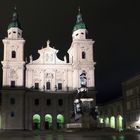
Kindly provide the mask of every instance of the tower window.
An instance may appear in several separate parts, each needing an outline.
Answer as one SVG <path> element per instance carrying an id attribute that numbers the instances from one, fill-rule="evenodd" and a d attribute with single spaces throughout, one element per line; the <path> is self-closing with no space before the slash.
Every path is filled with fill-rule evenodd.
<path id="1" fill-rule="evenodd" d="M 15 98 L 10 98 L 10 104 L 13 105 L 15 104 Z"/>
<path id="2" fill-rule="evenodd" d="M 51 105 L 51 99 L 47 99 L 46 101 L 46 105 L 49 105 L 47 106 Z"/>
<path id="3" fill-rule="evenodd" d="M 13 33 L 16 33 L 14 30 Z"/>
<path id="4" fill-rule="evenodd" d="M 15 87 L 15 81 L 11 81 L 11 87 Z"/>
<path id="5" fill-rule="evenodd" d="M 58 90 L 62 90 L 62 83 L 58 83 Z"/>
<path id="6" fill-rule="evenodd" d="M 39 83 L 35 83 L 35 89 L 39 89 Z"/>
<path id="7" fill-rule="evenodd" d="M 12 58 L 16 58 L 16 52 L 14 51 L 12 51 Z"/>
<path id="8" fill-rule="evenodd" d="M 58 100 L 58 105 L 61 106 L 63 105 L 63 100 L 61 99 Z"/>
<path id="9" fill-rule="evenodd" d="M 39 99 L 35 99 L 34 102 L 35 105 L 39 105 Z"/>
<path id="10" fill-rule="evenodd" d="M 83 50 L 82 55 L 82 59 L 85 59 L 86 58 L 86 54 Z"/>
<path id="11" fill-rule="evenodd" d="M 76 36 L 80 35 L 78 34 L 77 32 Z"/>
<path id="12" fill-rule="evenodd" d="M 46 85 L 46 89 L 49 90 L 50 90 L 50 82 L 47 82 Z"/>

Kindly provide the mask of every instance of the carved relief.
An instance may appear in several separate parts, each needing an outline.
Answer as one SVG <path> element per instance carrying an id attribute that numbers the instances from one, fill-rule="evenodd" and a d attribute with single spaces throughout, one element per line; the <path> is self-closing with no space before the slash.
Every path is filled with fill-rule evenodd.
<path id="1" fill-rule="evenodd" d="M 51 73 L 46 73 L 46 78 L 49 79 L 53 79 L 54 75 Z"/>

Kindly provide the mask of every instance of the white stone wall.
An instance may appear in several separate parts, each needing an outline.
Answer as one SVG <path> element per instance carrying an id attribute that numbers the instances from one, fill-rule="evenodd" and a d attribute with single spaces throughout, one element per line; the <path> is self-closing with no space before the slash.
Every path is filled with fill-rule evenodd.
<path id="1" fill-rule="evenodd" d="M 48 40 L 46 46 L 38 51 L 39 55 L 40 55 L 38 59 L 37 60 L 33 60 L 32 56 L 30 56 L 30 61 L 27 65 L 26 63 L 25 82 L 25 86 L 28 88 L 33 88 L 35 85 L 35 83 L 39 83 L 39 89 L 42 90 L 46 89 L 46 83 L 50 81 L 51 86 L 50 90 L 55 92 L 56 88 L 55 86 L 58 86 L 58 83 L 62 83 L 62 90 L 66 91 L 67 90 L 74 90 L 80 87 L 80 79 L 79 77 L 83 70 L 87 71 L 86 72 L 87 80 L 87 86 L 89 87 L 93 87 L 95 86 L 94 77 L 94 67 L 95 63 L 93 59 L 93 43 L 95 42 L 90 39 L 86 39 L 86 29 L 80 29 L 76 31 L 72 34 L 73 40 L 71 45 L 68 51 L 69 57 L 69 62 L 68 64 L 64 58 L 64 61 L 60 60 L 57 56 L 58 50 L 57 50 L 53 47 L 50 46 L 50 42 Z M 4 58 L 2 62 L 3 68 L 3 86 L 10 86 L 12 80 L 16 82 L 16 86 L 23 86 L 24 82 L 24 45 L 25 41 L 22 37 L 22 32 L 20 29 L 16 28 L 12 28 L 8 30 L 8 38 L 3 39 L 4 47 Z M 11 54 L 13 50 L 14 51 L 16 52 L 16 58 L 11 58 Z M 85 58 L 83 60 L 82 56 L 82 52 L 86 53 L 85 54 Z"/>
<path id="2" fill-rule="evenodd" d="M 18 86 L 23 86 L 24 84 L 24 52 L 24 45 L 25 41 L 22 37 L 22 31 L 18 28 L 10 28 L 8 31 L 8 37 L 2 40 L 4 45 L 4 55 L 2 63 L 3 67 L 3 86 L 11 86 L 11 81 L 15 81 L 15 85 Z M 12 58 L 12 54 L 13 50 L 15 53 L 15 58 Z"/>
<path id="3" fill-rule="evenodd" d="M 95 42 L 90 39 L 86 39 L 86 30 L 84 29 L 80 29 L 78 30 L 80 31 L 75 31 L 76 33 L 73 33 L 73 41 L 69 50 L 68 49 L 69 59 L 69 63 L 66 62 L 66 58 L 65 61 L 63 61 L 57 58 L 57 56 L 58 51 L 54 47 L 50 47 L 50 43 L 51 42 L 47 41 L 47 46 L 39 50 L 38 51 L 39 55 L 40 55 L 38 59 L 33 61 L 31 55 L 30 57 L 30 61 L 31 62 L 26 65 L 26 87 L 30 88 L 34 86 L 36 84 L 34 83 L 39 83 L 39 89 L 42 90 L 44 86 L 46 90 L 46 83 L 48 80 L 51 84 L 51 90 L 55 92 L 55 84 L 57 87 L 58 83 L 62 83 L 62 90 L 66 91 L 67 90 L 74 90 L 80 87 L 80 77 L 79 77 L 83 70 L 87 71 L 86 72 L 87 80 L 87 86 L 89 87 L 93 87 L 95 86 L 94 77 L 94 67 L 95 63 L 93 59 L 93 43 Z M 82 52 L 85 52 L 85 59 L 82 58 Z M 77 32 L 79 32 L 79 36 L 80 37 L 76 37 Z M 80 34 L 82 32 L 84 32 L 84 34 Z"/>

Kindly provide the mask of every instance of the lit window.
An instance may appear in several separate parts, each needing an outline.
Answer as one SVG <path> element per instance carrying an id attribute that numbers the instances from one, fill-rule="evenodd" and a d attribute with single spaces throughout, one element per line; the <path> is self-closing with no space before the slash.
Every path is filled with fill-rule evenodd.
<path id="1" fill-rule="evenodd" d="M 63 105 L 63 100 L 61 99 L 58 100 L 58 105 L 61 106 Z"/>
<path id="2" fill-rule="evenodd" d="M 58 90 L 62 90 L 62 83 L 58 83 Z"/>
<path id="3" fill-rule="evenodd" d="M 11 81 L 11 87 L 15 87 L 15 81 Z"/>
<path id="4" fill-rule="evenodd" d="M 83 50 L 82 55 L 82 59 L 85 59 L 86 58 L 86 54 Z"/>
<path id="5" fill-rule="evenodd" d="M 16 58 L 16 52 L 14 51 L 12 51 L 12 58 Z"/>
<path id="6" fill-rule="evenodd" d="M 39 99 L 35 99 L 34 102 L 35 105 L 39 105 Z"/>

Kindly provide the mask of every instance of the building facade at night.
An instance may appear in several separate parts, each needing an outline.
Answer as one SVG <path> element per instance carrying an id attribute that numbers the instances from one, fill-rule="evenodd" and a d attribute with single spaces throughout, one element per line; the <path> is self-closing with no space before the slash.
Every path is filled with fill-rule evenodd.
<path id="1" fill-rule="evenodd" d="M 7 33 L 7 37 L 2 40 L 4 45 L 4 51 L 2 64 L 3 76 L 2 90 L 1 121 L 1 129 L 27 129 L 31 130 L 35 128 L 43 129 L 56 128 L 63 128 L 69 124 L 75 122 L 71 117 L 71 112 L 73 109 L 73 101 L 75 97 L 75 94 L 80 86 L 80 74 L 84 71 L 86 74 L 88 91 L 87 96 L 93 98 L 94 104 L 95 106 L 96 102 L 96 96 L 94 74 L 94 67 L 95 63 L 93 59 L 93 45 L 94 41 L 91 39 L 87 39 L 86 35 L 87 33 L 86 27 L 82 19 L 80 11 L 77 16 L 76 24 L 73 29 L 72 38 L 72 42 L 70 47 L 68 51 L 69 57 L 69 62 L 64 56 L 64 61 L 60 60 L 57 56 L 58 50 L 51 46 L 49 40 L 47 41 L 46 46 L 39 50 L 38 49 L 39 57 L 37 60 L 33 60 L 32 56 L 29 57 L 30 61 L 25 63 L 24 56 L 24 47 L 25 41 L 22 36 L 22 29 L 18 17 L 16 9 L 13 14 L 12 19 L 8 27 Z M 77 122 L 82 124 L 82 127 L 86 127 L 95 126 L 95 122 L 92 117 L 86 115 Z"/>
<path id="2" fill-rule="evenodd" d="M 125 124 L 126 128 L 131 129 L 131 128 L 135 129 L 140 128 L 140 74 L 138 74 L 134 76 L 127 80 L 122 83 L 123 92 L 124 104 L 124 110 Z"/>
<path id="3" fill-rule="evenodd" d="M 100 113 L 98 123 L 98 127 L 101 128 L 111 128 L 116 130 L 121 131 L 125 128 L 124 115 L 123 103 L 123 99 L 122 97 L 111 101 L 99 106 L 99 111 Z"/>
<path id="4" fill-rule="evenodd" d="M 122 83 L 122 94 L 123 96 L 121 98 L 117 99 L 114 100 L 99 106 L 100 115 L 99 120 L 98 126 L 102 128 L 106 127 L 115 129 L 121 131 L 119 130 L 128 129 L 136 129 L 136 130 L 140 128 L 140 74 L 138 74 L 130 78 L 123 82 Z"/>

